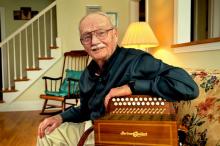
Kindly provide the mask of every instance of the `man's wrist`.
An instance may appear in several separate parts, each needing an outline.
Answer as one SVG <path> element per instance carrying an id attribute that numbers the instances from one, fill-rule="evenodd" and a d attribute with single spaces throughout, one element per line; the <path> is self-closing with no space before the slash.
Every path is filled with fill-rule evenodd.
<path id="1" fill-rule="evenodd" d="M 63 119 L 61 115 L 59 114 L 54 117 L 56 118 L 62 123 L 63 123 Z"/>

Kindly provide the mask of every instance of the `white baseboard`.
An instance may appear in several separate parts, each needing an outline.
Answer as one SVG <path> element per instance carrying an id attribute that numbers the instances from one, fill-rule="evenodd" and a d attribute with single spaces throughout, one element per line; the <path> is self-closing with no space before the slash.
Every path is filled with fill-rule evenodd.
<path id="1" fill-rule="evenodd" d="M 0 112 L 5 111 L 3 112 L 10 111 L 27 111 L 42 110 L 43 105 L 44 101 L 42 98 L 42 100 L 40 99 L 41 100 L 36 100 L 26 101 L 28 100 L 22 101 L 16 101 L 16 100 L 10 103 L 1 103 L 0 106 Z M 52 100 L 48 101 L 50 104 L 54 104 L 61 105 L 61 102 L 59 101 L 55 101 Z M 76 101 L 74 99 L 70 99 L 70 100 L 67 101 L 73 103 Z M 77 106 L 79 106 L 80 102 L 79 101 Z"/>
<path id="2" fill-rule="evenodd" d="M 44 100 L 38 100 L 34 101 L 17 101 L 9 103 L 4 103 L 0 104 L 0 111 L 26 111 L 41 110 L 43 105 Z"/>
<path id="3" fill-rule="evenodd" d="M 220 42 L 211 42 L 213 43 L 200 44 L 188 46 L 186 46 L 174 48 L 174 53 L 182 53 L 193 52 L 204 51 L 219 50 L 220 48 Z"/>

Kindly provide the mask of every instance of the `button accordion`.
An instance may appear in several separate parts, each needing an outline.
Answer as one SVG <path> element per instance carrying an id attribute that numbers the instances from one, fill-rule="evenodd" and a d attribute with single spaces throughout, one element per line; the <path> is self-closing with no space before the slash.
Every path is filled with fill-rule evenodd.
<path id="1" fill-rule="evenodd" d="M 175 111 L 172 103 L 165 100 L 161 98 L 144 95 L 134 95 L 126 97 L 116 97 L 112 98 L 109 102 L 108 109 L 108 114 L 101 118 L 94 121 L 95 141 L 95 145 L 100 146 L 177 146 L 178 144 L 177 124 L 176 122 Z"/>

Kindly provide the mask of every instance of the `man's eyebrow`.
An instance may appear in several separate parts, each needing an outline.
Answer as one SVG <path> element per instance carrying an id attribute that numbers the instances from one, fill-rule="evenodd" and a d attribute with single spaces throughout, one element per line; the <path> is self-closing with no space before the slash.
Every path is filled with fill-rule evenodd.
<path id="1" fill-rule="evenodd" d="M 90 32 L 86 32 L 82 33 L 82 35 L 86 35 L 92 33 Z"/>
<path id="2" fill-rule="evenodd" d="M 82 32 L 81 37 L 83 35 L 87 35 L 91 33 L 93 31 L 87 31 L 83 33 Z"/>
<path id="3" fill-rule="evenodd" d="M 92 32 L 100 30 L 104 30 L 108 29 L 104 26 L 102 27 L 101 27 L 95 30 L 91 31 L 86 31 L 82 33 L 82 35 L 91 33 Z"/>
<path id="4" fill-rule="evenodd" d="M 99 28 L 101 29 L 97 29 L 92 31 L 86 31 L 83 33 L 81 34 L 84 35 L 85 34 L 89 34 L 93 32 L 98 30 L 102 30 L 104 28 Z"/>

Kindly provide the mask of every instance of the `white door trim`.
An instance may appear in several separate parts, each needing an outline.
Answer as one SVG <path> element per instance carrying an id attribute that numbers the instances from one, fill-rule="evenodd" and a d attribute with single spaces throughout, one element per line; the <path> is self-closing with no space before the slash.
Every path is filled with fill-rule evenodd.
<path id="1" fill-rule="evenodd" d="M 0 7 L 0 19 L 1 25 L 0 23 L 1 27 L 0 25 L 1 29 L 1 39 L 2 41 L 5 37 L 5 8 L 4 7 Z"/>

